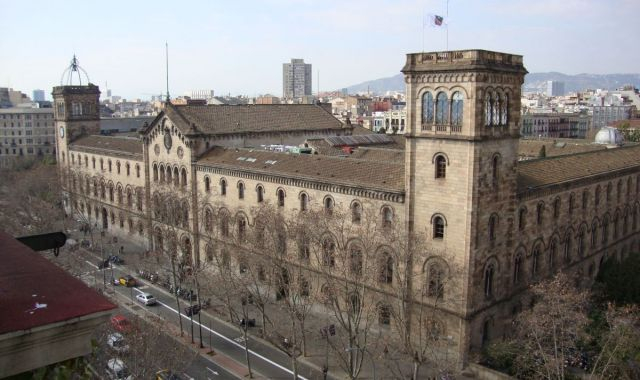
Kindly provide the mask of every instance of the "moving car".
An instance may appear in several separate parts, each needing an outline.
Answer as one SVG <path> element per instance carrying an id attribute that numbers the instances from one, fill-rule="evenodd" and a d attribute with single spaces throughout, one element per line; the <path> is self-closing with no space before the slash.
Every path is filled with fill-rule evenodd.
<path id="1" fill-rule="evenodd" d="M 128 332 L 132 330 L 132 326 L 130 322 L 125 316 L 119 314 L 112 317 L 111 316 L 110 322 L 114 329 L 120 332 Z"/>
<path id="2" fill-rule="evenodd" d="M 106 372 L 109 378 L 113 380 L 133 380 L 133 378 L 130 374 L 124 363 L 121 359 L 113 358 L 109 360 L 108 359 L 106 367 Z"/>
<path id="3" fill-rule="evenodd" d="M 157 303 L 157 301 L 155 297 L 149 293 L 141 293 L 137 295 L 136 294 L 136 299 L 141 303 L 148 306 L 153 305 Z"/>
<path id="4" fill-rule="evenodd" d="M 127 345 L 125 340 L 122 334 L 116 332 L 111 334 L 107 338 L 107 345 L 114 351 L 118 353 L 125 353 L 129 351 L 129 345 Z"/>
<path id="5" fill-rule="evenodd" d="M 185 379 L 185 378 L 169 370 L 165 369 L 157 372 L 156 375 L 155 379 L 158 380 L 181 380 Z"/>

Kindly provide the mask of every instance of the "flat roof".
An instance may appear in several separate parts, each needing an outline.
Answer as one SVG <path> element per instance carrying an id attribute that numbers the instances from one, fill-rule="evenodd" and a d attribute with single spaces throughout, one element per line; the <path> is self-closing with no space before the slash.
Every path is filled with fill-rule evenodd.
<path id="1" fill-rule="evenodd" d="M 0 334 L 32 329 L 36 327 L 70 320 L 92 314 L 111 310 L 117 307 L 109 300 L 42 256 L 23 244 L 7 233 L 0 231 L 0 290 Z"/>

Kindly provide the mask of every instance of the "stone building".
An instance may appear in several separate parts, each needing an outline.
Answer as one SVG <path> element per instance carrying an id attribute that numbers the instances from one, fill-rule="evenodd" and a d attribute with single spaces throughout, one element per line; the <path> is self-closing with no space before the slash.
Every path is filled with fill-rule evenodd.
<path id="1" fill-rule="evenodd" d="M 180 204 L 179 225 L 170 230 L 179 241 L 182 256 L 197 263 L 209 260 L 213 250 L 223 249 L 232 219 L 239 232 L 255 226 L 250 209 L 268 201 L 286 217 L 293 218 L 307 207 L 340 205 L 356 216 L 367 206 L 380 216 L 382 224 L 396 223 L 407 235 L 419 235 L 424 242 L 424 253 L 414 255 L 405 263 L 411 274 L 404 283 L 371 281 L 382 293 L 406 286 L 409 294 L 423 294 L 405 301 L 413 306 L 444 298 L 437 317 L 437 336 L 448 336 L 462 361 L 488 341 L 507 335 L 514 314 L 528 305 L 527 285 L 562 269 L 577 273 L 576 282 L 591 282 L 605 258 L 623 256 L 638 249 L 637 231 L 640 208 L 640 147 L 634 146 L 518 162 L 521 86 L 526 73 L 521 56 L 481 50 L 408 54 L 403 71 L 407 88 L 407 111 L 403 160 L 382 151 L 339 157 L 323 155 L 292 155 L 255 149 L 262 144 L 275 143 L 292 145 L 322 138 L 352 135 L 353 127 L 339 123 L 319 105 L 187 106 L 168 105 L 151 123 L 140 129 L 140 139 L 95 136 L 99 130 L 97 110 L 99 91 L 95 85 L 54 87 L 55 112 L 58 154 L 67 207 L 81 213 L 99 227 L 156 248 L 165 242 L 169 227 L 158 211 L 168 203 Z M 408 330 L 415 330 L 416 317 L 409 314 Z M 445 287 L 431 285 L 440 284 L 445 276 L 452 280 Z M 389 158 L 381 161 L 367 159 L 373 154 Z M 309 261 L 309 269 L 327 264 Z M 238 214 L 225 216 L 225 210 L 233 210 Z M 213 227 L 212 214 L 220 218 Z M 349 223 L 360 223 L 354 216 Z"/>
<path id="2" fill-rule="evenodd" d="M 51 108 L 22 108 L 15 107 L 11 108 L 0 109 L 0 166 L 7 165 L 19 158 L 37 157 L 50 156 L 55 155 L 55 137 L 53 111 Z"/>

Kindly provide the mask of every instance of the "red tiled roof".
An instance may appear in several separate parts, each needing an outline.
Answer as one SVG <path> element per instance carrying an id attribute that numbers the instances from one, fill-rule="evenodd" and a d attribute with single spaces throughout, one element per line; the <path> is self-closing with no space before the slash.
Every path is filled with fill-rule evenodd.
<path id="1" fill-rule="evenodd" d="M 106 298 L 90 288 L 83 283 L 6 233 L 0 231 L 0 334 L 30 329 L 39 326 L 65 321 L 100 312 L 112 310 L 117 307 Z"/>

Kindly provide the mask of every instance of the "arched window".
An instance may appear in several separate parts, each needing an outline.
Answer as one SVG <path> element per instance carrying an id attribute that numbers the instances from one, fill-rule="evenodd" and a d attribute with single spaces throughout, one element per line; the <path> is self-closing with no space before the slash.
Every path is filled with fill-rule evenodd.
<path id="1" fill-rule="evenodd" d="M 210 193 L 211 187 L 210 188 L 211 181 L 209 177 L 207 176 L 205 176 L 204 181 L 205 192 L 208 193 Z"/>
<path id="2" fill-rule="evenodd" d="M 520 208 L 518 214 L 518 228 L 520 231 L 524 230 L 524 229 L 526 225 L 526 212 L 527 212 L 526 208 Z"/>
<path id="3" fill-rule="evenodd" d="M 308 202 L 309 204 L 308 196 L 306 193 L 302 192 L 300 195 L 300 210 L 303 211 L 307 211 L 308 209 Z M 278 197 L 279 207 L 280 205 L 280 192 L 278 192 Z M 284 198 L 283 196 L 282 203 L 282 207 L 284 204 Z"/>
<path id="4" fill-rule="evenodd" d="M 153 166 L 153 179 L 156 183 L 158 180 L 158 168 L 157 164 L 154 163 Z M 118 164 L 118 169 L 120 166 L 118 162 Z"/>
<path id="5" fill-rule="evenodd" d="M 486 298 L 489 298 L 493 296 L 493 284 L 495 269 L 495 267 L 493 263 L 491 263 L 486 266 L 484 273 L 484 293 Z"/>
<path id="6" fill-rule="evenodd" d="M 172 170 L 170 166 L 167 166 L 166 171 L 166 182 L 170 184 L 171 184 L 172 180 Z"/>
<path id="7" fill-rule="evenodd" d="M 523 260 L 521 255 L 517 254 L 514 260 L 514 267 L 513 280 L 514 284 L 519 284 L 522 279 L 522 262 Z"/>
<path id="8" fill-rule="evenodd" d="M 598 228 L 597 223 L 595 220 L 592 225 L 591 232 L 591 245 L 592 247 L 596 247 L 597 243 L 597 238 Z"/>
<path id="9" fill-rule="evenodd" d="M 326 267 L 331 267 L 331 268 L 335 266 L 335 244 L 332 239 L 327 237 L 323 240 L 322 247 L 322 265 Z"/>
<path id="10" fill-rule="evenodd" d="M 130 188 L 129 187 L 126 191 L 127 203 L 127 205 L 130 209 L 133 205 L 133 197 L 132 192 Z"/>
<path id="11" fill-rule="evenodd" d="M 485 117 L 485 126 L 490 126 L 492 125 L 492 121 L 493 99 L 493 94 L 489 91 L 487 91 L 485 95 L 485 105 L 484 109 Z"/>
<path id="12" fill-rule="evenodd" d="M 428 275 L 427 296 L 436 298 L 440 299 L 443 298 L 444 292 L 444 277 L 445 275 L 444 270 L 439 263 L 432 263 L 428 268 Z"/>
<path id="13" fill-rule="evenodd" d="M 543 202 L 539 202 L 537 205 L 536 210 L 536 221 L 537 225 L 541 225 L 543 221 L 544 209 L 544 204 Z"/>
<path id="14" fill-rule="evenodd" d="M 108 171 L 111 172 L 112 172 L 112 161 L 110 160 L 108 160 Z"/>
<path id="15" fill-rule="evenodd" d="M 304 260 L 308 260 L 310 255 L 310 241 L 308 231 L 304 231 L 304 230 L 299 233 L 297 238 L 298 250 L 298 255 L 299 259 Z"/>
<path id="16" fill-rule="evenodd" d="M 500 94 L 496 94 L 495 99 L 492 104 L 492 125 L 496 126 L 500 125 L 500 113 L 501 107 L 503 100 L 501 95 Z"/>
<path id="17" fill-rule="evenodd" d="M 436 239 L 444 239 L 445 225 L 444 219 L 440 216 L 435 216 L 433 219 L 433 238 Z"/>
<path id="18" fill-rule="evenodd" d="M 121 170 L 121 165 L 119 161 L 117 161 L 116 164 L 116 170 L 117 174 L 120 174 Z M 154 165 L 155 167 L 155 164 Z M 157 176 L 157 173 L 156 174 Z"/>
<path id="19" fill-rule="evenodd" d="M 173 168 L 173 183 L 174 187 L 179 187 L 180 181 L 179 170 L 177 166 Z M 171 181 L 170 177 L 168 180 L 169 184 Z"/>
<path id="20" fill-rule="evenodd" d="M 508 94 L 504 94 L 501 100 L 500 106 L 501 106 L 500 116 L 501 120 L 500 121 L 501 125 L 507 125 L 509 120 L 508 114 L 509 108 L 508 103 L 509 105 L 509 99 Z"/>
<path id="21" fill-rule="evenodd" d="M 607 186 L 606 193 L 606 201 L 609 202 L 611 201 L 612 188 L 612 184 L 609 182 Z"/>
<path id="22" fill-rule="evenodd" d="M 112 202 L 114 201 L 114 190 L 113 185 L 111 182 L 108 186 L 109 197 L 109 201 Z M 75 177 L 74 180 L 75 182 Z"/>
<path id="23" fill-rule="evenodd" d="M 220 194 L 223 196 L 225 196 L 227 192 L 227 183 L 225 179 L 221 179 L 220 182 Z"/>
<path id="24" fill-rule="evenodd" d="M 609 231 L 608 233 L 609 222 L 609 218 L 607 214 L 603 219 L 602 226 L 602 243 L 603 245 L 608 243 Z"/>
<path id="25" fill-rule="evenodd" d="M 95 157 L 92 157 L 92 168 L 95 169 L 96 167 L 96 161 Z M 64 154 L 63 152 L 63 156 L 64 158 Z"/>
<path id="26" fill-rule="evenodd" d="M 126 175 L 129 176 L 130 174 L 130 165 L 127 161 L 126 166 Z"/>
<path id="27" fill-rule="evenodd" d="M 599 205 L 600 201 L 600 197 L 601 189 L 599 185 L 596 187 L 595 194 L 595 198 L 594 200 L 596 208 Z"/>
<path id="28" fill-rule="evenodd" d="M 117 200 L 118 204 L 122 204 L 123 202 L 123 193 L 122 188 L 119 184 L 116 190 Z"/>
<path id="29" fill-rule="evenodd" d="M 569 197 L 569 214 L 572 215 L 575 207 L 575 197 L 574 193 L 571 193 Z M 559 202 L 559 199 L 558 200 Z M 559 216 L 559 213 L 558 214 Z"/>
<path id="30" fill-rule="evenodd" d="M 361 223 L 362 211 L 362 207 L 360 203 L 358 202 L 353 202 L 351 207 L 352 219 L 352 223 L 357 224 Z"/>
<path id="31" fill-rule="evenodd" d="M 223 212 L 220 217 L 220 232 L 223 237 L 228 237 L 229 235 L 229 217 L 227 213 Z"/>
<path id="32" fill-rule="evenodd" d="M 549 269 L 551 270 L 555 267 L 555 263 L 557 254 L 557 242 L 556 238 L 552 238 L 552 239 L 549 245 L 549 253 L 548 261 Z"/>
<path id="33" fill-rule="evenodd" d="M 496 237 L 497 221 L 497 216 L 495 215 L 490 215 L 488 226 L 489 240 L 493 241 Z"/>
<path id="34" fill-rule="evenodd" d="M 433 124 L 434 118 L 434 103 L 433 96 L 430 92 L 426 92 L 422 97 L 422 125 L 428 125 Z"/>
<path id="35" fill-rule="evenodd" d="M 554 218 L 558 218 L 560 214 L 560 198 L 556 198 L 554 201 L 553 206 L 553 212 Z"/>
<path id="36" fill-rule="evenodd" d="M 494 182 L 495 184 L 498 178 L 499 172 L 499 170 L 500 159 L 499 155 L 495 154 L 492 160 L 492 178 Z"/>
<path id="37" fill-rule="evenodd" d="M 187 172 L 185 168 L 184 167 L 181 171 L 181 185 L 182 187 L 186 187 L 187 185 Z"/>
<path id="38" fill-rule="evenodd" d="M 447 164 L 446 159 L 444 155 L 438 155 L 435 159 L 435 178 L 445 178 L 446 176 L 446 168 Z"/>
<path id="39" fill-rule="evenodd" d="M 564 258 L 565 262 L 570 262 L 571 258 L 572 243 L 572 239 L 571 232 L 567 232 L 566 236 L 565 237 L 564 254 Z"/>
<path id="40" fill-rule="evenodd" d="M 247 222 L 245 217 L 241 216 L 240 215 L 237 219 L 237 232 L 238 240 L 243 241 L 246 239 L 246 230 Z"/>
<path id="41" fill-rule="evenodd" d="M 163 164 L 160 164 L 159 169 L 159 176 L 160 182 L 165 182 L 165 169 Z"/>
<path id="42" fill-rule="evenodd" d="M 586 233 L 585 228 L 584 226 L 579 229 L 577 238 L 578 240 L 578 254 L 581 258 L 583 256 L 585 252 L 585 248 L 586 244 L 585 237 Z"/>
<path id="43" fill-rule="evenodd" d="M 453 94 L 452 98 L 451 111 L 451 124 L 454 126 L 461 126 L 463 119 L 463 97 L 461 93 L 457 91 Z"/>
<path id="44" fill-rule="evenodd" d="M 100 169 L 103 170 L 104 170 L 104 161 L 101 157 L 100 159 Z"/>
<path id="45" fill-rule="evenodd" d="M 354 243 L 350 248 L 349 267 L 351 275 L 359 276 L 358 277 L 362 275 L 363 263 L 363 255 L 362 248 Z"/>
<path id="46" fill-rule="evenodd" d="M 136 166 L 136 175 L 138 179 L 140 176 L 140 167 L 137 163 Z"/>
<path id="47" fill-rule="evenodd" d="M 89 168 L 88 167 L 88 158 L 85 154 L 84 160 L 85 164 L 85 167 Z"/>
<path id="48" fill-rule="evenodd" d="M 213 221 L 213 216 L 211 210 L 207 208 L 204 213 L 204 227 L 206 232 L 210 232 L 212 231 Z"/>
<path id="49" fill-rule="evenodd" d="M 379 268 L 379 276 L 378 281 L 383 284 L 391 284 L 393 281 L 393 277 L 394 265 L 393 258 L 389 252 L 383 251 L 380 257 Z"/>
<path id="50" fill-rule="evenodd" d="M 278 207 L 284 207 L 285 203 L 285 193 L 283 189 L 278 189 L 277 192 L 277 199 Z"/>
<path id="51" fill-rule="evenodd" d="M 263 186 L 259 185 L 256 187 L 257 197 L 257 201 L 258 203 L 262 203 L 264 200 L 264 190 Z"/>
<path id="52" fill-rule="evenodd" d="M 586 190 L 584 190 L 582 194 L 582 209 L 585 210 L 587 209 L 588 203 L 588 191 Z"/>
<path id="53" fill-rule="evenodd" d="M 239 199 L 244 199 L 245 186 L 243 182 L 238 182 L 238 195 Z"/>
<path id="54" fill-rule="evenodd" d="M 378 320 L 379 324 L 384 325 L 389 325 L 391 321 L 391 307 L 387 304 L 381 304 L 379 305 L 378 306 Z"/>
<path id="55" fill-rule="evenodd" d="M 386 206 L 382 208 L 382 224 L 383 228 L 389 228 L 392 226 L 393 222 L 393 211 L 390 207 Z"/>
<path id="56" fill-rule="evenodd" d="M 444 92 L 439 92 L 436 98 L 436 124 L 440 125 L 447 124 L 449 120 L 449 102 L 447 96 Z"/>
<path id="57" fill-rule="evenodd" d="M 327 214 L 332 214 L 334 206 L 334 200 L 330 196 L 326 196 L 324 200 L 324 209 Z"/>
<path id="58" fill-rule="evenodd" d="M 533 250 L 532 255 L 532 275 L 535 276 L 538 274 L 541 251 L 540 245 L 536 245 Z"/>

